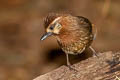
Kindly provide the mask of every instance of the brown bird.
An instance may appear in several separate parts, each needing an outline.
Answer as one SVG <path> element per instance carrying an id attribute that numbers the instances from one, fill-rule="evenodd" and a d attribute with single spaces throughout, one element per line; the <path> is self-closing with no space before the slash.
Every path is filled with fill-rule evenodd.
<path id="1" fill-rule="evenodd" d="M 80 54 L 88 48 L 90 48 L 93 52 L 94 53 L 95 53 L 94 49 L 90 46 L 94 38 L 94 35 L 92 31 L 92 25 L 90 21 L 86 18 L 81 16 L 74 16 L 70 14 L 64 14 L 56 13 L 52 13 L 48 15 L 45 19 L 44 24 L 46 32 L 41 38 L 40 40 L 44 40 L 45 39 L 49 36 L 54 35 L 56 37 L 59 44 L 63 51 L 65 52 L 67 60 L 67 65 L 70 66 L 70 64 L 68 54 L 72 54 L 75 55 Z"/>

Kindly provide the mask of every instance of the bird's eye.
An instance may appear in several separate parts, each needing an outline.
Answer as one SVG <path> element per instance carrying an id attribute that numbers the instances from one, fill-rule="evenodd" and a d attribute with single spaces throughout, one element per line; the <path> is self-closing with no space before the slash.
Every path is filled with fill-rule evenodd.
<path id="1" fill-rule="evenodd" d="M 55 28 L 52 26 L 51 25 L 50 30 L 53 30 Z"/>

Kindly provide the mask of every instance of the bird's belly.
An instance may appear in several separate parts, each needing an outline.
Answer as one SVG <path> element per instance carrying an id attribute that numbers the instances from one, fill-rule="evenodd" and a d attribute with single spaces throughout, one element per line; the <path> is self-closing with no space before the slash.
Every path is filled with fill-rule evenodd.
<path id="1" fill-rule="evenodd" d="M 65 53 L 71 54 L 75 54 L 74 55 L 82 53 L 85 49 L 85 45 L 84 44 L 74 45 L 76 43 L 72 44 L 71 44 L 67 46 L 63 46 L 62 49 Z"/>
<path id="2" fill-rule="evenodd" d="M 62 43 L 61 47 L 64 52 L 68 54 L 72 54 L 75 55 L 80 54 L 89 46 L 88 42 L 86 43 L 82 43 L 80 40 L 79 42 L 75 42 L 68 45 L 67 44 L 65 45 L 66 44 L 63 45 Z M 89 43 L 90 43 L 90 42 L 89 41 Z"/>

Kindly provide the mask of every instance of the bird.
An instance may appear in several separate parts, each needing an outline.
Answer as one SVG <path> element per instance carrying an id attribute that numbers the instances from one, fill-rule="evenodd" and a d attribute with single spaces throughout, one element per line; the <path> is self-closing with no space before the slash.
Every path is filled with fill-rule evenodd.
<path id="1" fill-rule="evenodd" d="M 69 56 L 68 56 L 69 54 L 76 55 L 83 53 L 83 51 L 84 51 L 88 48 L 90 48 L 96 56 L 96 51 L 93 49 L 91 45 L 95 37 L 95 34 L 93 32 L 93 24 L 85 17 L 81 16 L 77 16 L 67 13 L 49 13 L 45 18 L 44 20 L 45 34 L 43 34 L 43 35 L 40 39 L 40 40 L 44 40 L 48 37 L 53 35 L 54 36 L 55 36 L 60 47 L 64 52 L 66 54 L 66 58 L 67 66 L 71 66 L 71 64 L 69 60 Z"/>

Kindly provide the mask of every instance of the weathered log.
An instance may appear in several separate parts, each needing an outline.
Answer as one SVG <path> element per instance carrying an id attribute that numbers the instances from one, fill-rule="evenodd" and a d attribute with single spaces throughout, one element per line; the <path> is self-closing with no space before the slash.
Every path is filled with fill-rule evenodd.
<path id="1" fill-rule="evenodd" d="M 66 66 L 62 66 L 57 69 L 43 75 L 41 75 L 33 80 L 119 80 L 115 78 L 118 77 L 120 77 L 120 52 L 116 52 L 108 51 L 110 52 L 98 53 L 98 57 L 100 58 L 95 57 L 91 57 L 87 59 L 73 65 L 72 66 L 75 70 L 71 70 Z M 75 71 L 76 69 L 78 71 Z"/>

